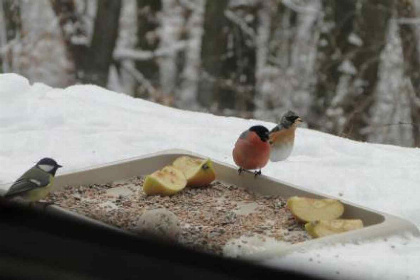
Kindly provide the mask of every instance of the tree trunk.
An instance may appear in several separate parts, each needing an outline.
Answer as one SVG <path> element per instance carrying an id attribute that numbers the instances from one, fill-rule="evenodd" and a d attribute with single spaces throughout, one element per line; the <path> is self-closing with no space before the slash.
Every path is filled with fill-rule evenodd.
<path id="1" fill-rule="evenodd" d="M 199 60 L 199 48 L 197 45 L 197 29 L 201 27 L 201 14 L 199 10 L 204 7 L 204 2 L 201 0 L 195 2 L 196 7 L 191 7 L 185 4 L 185 2 L 179 1 L 178 2 L 182 8 L 181 14 L 182 16 L 182 24 L 179 36 L 179 40 L 185 43 L 185 47 L 179 51 L 176 56 L 176 61 L 175 61 L 177 70 L 175 82 L 176 89 L 175 92 L 175 106 L 182 108 L 197 109 L 197 103 L 197 60 Z"/>
<path id="2" fill-rule="evenodd" d="M 228 31 L 226 27 L 227 23 L 227 20 L 224 13 L 228 3 L 228 0 L 219 0 L 215 1 L 206 1 L 205 10 L 201 54 L 201 58 L 202 72 L 200 76 L 198 100 L 201 105 L 208 108 L 217 102 L 221 88 L 220 83 L 218 79 L 222 77 L 223 64 L 226 56 Z"/>
<path id="3" fill-rule="evenodd" d="M 201 74 L 199 89 L 200 94 L 199 101 L 203 106 L 217 108 L 218 111 L 226 109 L 234 109 L 245 116 L 249 116 L 254 107 L 253 98 L 254 100 L 256 79 L 255 75 L 256 63 L 256 49 L 257 5 L 241 5 L 233 7 L 227 10 L 228 1 L 207 1 L 204 22 L 204 33 L 201 52 L 203 72 Z"/>
<path id="4" fill-rule="evenodd" d="M 113 59 L 113 51 L 115 47 L 118 34 L 119 19 L 121 8 L 121 0 L 100 0 L 97 4 L 98 6 L 95 21 L 92 39 L 89 49 L 88 55 L 85 61 L 85 74 L 83 78 L 83 82 L 96 84 L 103 87 L 107 87 L 109 68 Z"/>
<path id="5" fill-rule="evenodd" d="M 380 55 L 386 44 L 386 37 L 389 20 L 391 16 L 392 6 L 393 0 L 372 0 L 370 1 L 362 1 L 360 10 L 357 16 L 355 30 L 364 44 L 355 50 L 351 60 L 356 69 L 356 74 L 352 80 L 350 91 L 337 106 L 342 111 L 346 121 L 341 132 L 338 125 L 335 126 L 335 132 L 342 133 L 348 137 L 366 142 L 367 136 L 362 129 L 369 126 L 371 118 L 371 107 L 374 102 L 374 95 L 377 83 Z"/>
<path id="6" fill-rule="evenodd" d="M 90 83 L 105 87 L 107 86 L 109 68 L 111 64 L 113 51 L 115 47 L 118 31 L 119 16 L 121 9 L 121 0 L 100 0 L 97 4 L 97 12 L 93 29 L 92 39 L 90 45 L 86 42 L 87 38 L 87 29 L 81 16 L 77 13 L 74 0 L 51 0 L 51 5 L 58 18 L 62 35 L 65 42 L 68 54 L 75 65 L 75 76 L 77 80 L 83 83 Z"/>
<path id="7" fill-rule="evenodd" d="M 188 7 L 182 7 L 182 13 L 181 11 L 182 20 L 182 24 L 178 40 L 186 42 L 190 40 L 190 32 L 189 28 L 193 28 L 192 27 L 189 23 L 193 14 L 194 11 L 192 10 Z M 176 87 L 179 89 L 184 81 L 184 79 L 182 75 L 186 66 L 187 54 L 188 48 L 185 47 L 185 48 L 177 52 L 176 59 L 176 65 L 177 69 L 176 78 Z"/>
<path id="8" fill-rule="evenodd" d="M 3 0 L 2 2 L 3 18 L 5 26 L 4 29 L 5 35 L 3 39 L 5 39 L 5 44 L 15 39 L 19 39 L 22 29 L 21 14 L 19 1 L 13 0 Z M 13 55 L 10 50 L 8 53 L 4 54 L 3 61 L 0 55 L 0 72 L 8 72 L 13 71 Z"/>
<path id="9" fill-rule="evenodd" d="M 162 4 L 160 0 L 137 0 L 137 27 L 138 25 L 137 34 L 137 49 L 144 51 L 154 51 L 158 48 L 160 40 L 157 31 L 160 24 L 159 19 L 159 14 L 162 8 Z M 154 56 L 148 59 L 136 61 L 136 68 L 155 88 L 159 88 L 159 77 L 160 75 L 158 61 Z M 151 93 L 141 86 L 136 95 L 139 97 L 148 97 Z"/>
<path id="10" fill-rule="evenodd" d="M 227 103 L 227 108 L 233 108 L 239 112 L 242 116 L 252 116 L 252 112 L 254 108 L 254 101 L 256 82 L 256 50 L 257 12 L 259 7 L 256 5 L 243 5 L 235 8 L 234 12 L 236 17 L 242 20 L 242 23 L 230 23 L 232 29 L 233 39 L 233 48 L 227 50 L 234 55 L 231 57 L 232 62 L 226 61 L 223 69 L 228 69 L 228 65 L 235 66 L 231 73 L 226 73 L 233 82 L 234 86 L 233 90 L 234 94 L 234 104 Z M 229 91 L 224 95 L 229 97 Z"/>
<path id="11" fill-rule="evenodd" d="M 3 0 L 2 3 L 3 5 L 4 19 L 6 27 L 6 37 L 7 41 L 10 41 L 18 37 L 22 29 L 21 16 L 19 1 L 13 0 Z"/>
<path id="12" fill-rule="evenodd" d="M 61 32 L 66 48 L 69 59 L 74 63 L 75 73 L 75 77 L 77 81 L 82 81 L 82 78 L 85 71 L 84 66 L 85 65 L 84 61 L 87 55 L 88 50 L 87 39 L 87 28 L 84 23 L 83 18 L 77 13 L 74 0 L 51 0 L 51 6 L 58 19 Z M 80 41 L 81 37 L 85 42 L 74 43 Z"/>
<path id="13" fill-rule="evenodd" d="M 294 41 L 297 31 L 297 12 L 288 8 L 288 7 L 284 5 L 282 1 L 273 1 L 267 3 L 271 6 L 270 17 L 270 23 L 269 43 L 268 45 L 270 58 L 267 63 L 275 67 L 287 68 L 292 66 L 292 58 Z"/>
<path id="14" fill-rule="evenodd" d="M 399 31 L 401 39 L 403 55 L 405 66 L 405 73 L 410 78 L 414 91 L 414 96 L 412 96 L 411 108 L 412 128 L 413 139 L 415 147 L 420 147 L 420 59 L 418 47 L 418 43 L 419 41 L 416 32 L 416 26 L 408 23 L 401 23 L 399 26 Z M 397 0 L 397 8 L 398 18 L 410 19 L 416 17 L 413 2 L 410 0 Z"/>
<path id="15" fill-rule="evenodd" d="M 353 28 L 356 9 L 356 1 L 352 0 L 342 0 L 338 1 L 332 0 L 323 0 L 322 3 L 323 4 L 324 16 L 317 48 L 316 66 L 317 80 L 308 119 L 308 125 L 310 127 L 326 131 L 330 131 L 333 127 L 327 123 L 327 111 L 337 93 L 337 88 L 341 74 L 339 70 L 339 67 L 352 47 L 348 39 L 349 35 L 353 32 Z"/>
<path id="16" fill-rule="evenodd" d="M 282 21 L 285 11 L 286 7 L 281 2 L 273 1 L 268 1 L 263 5 L 267 5 L 266 9 L 270 9 L 269 12 L 269 26 L 267 42 L 267 57 L 265 62 L 266 64 L 274 67 L 278 67 L 279 65 L 277 57 L 280 52 L 282 42 L 284 42 L 282 34 L 286 29 L 282 27 Z"/>

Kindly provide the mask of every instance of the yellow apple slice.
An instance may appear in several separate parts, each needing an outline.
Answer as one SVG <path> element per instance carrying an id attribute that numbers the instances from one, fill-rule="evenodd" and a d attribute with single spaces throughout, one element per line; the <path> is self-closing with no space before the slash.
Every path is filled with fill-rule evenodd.
<path id="1" fill-rule="evenodd" d="M 305 228 L 309 235 L 316 238 L 335 234 L 363 228 L 363 224 L 362 220 L 358 219 L 337 219 L 333 220 L 323 220 L 310 222 L 305 224 Z"/>
<path id="2" fill-rule="evenodd" d="M 210 184 L 216 177 L 215 172 L 212 161 L 209 159 L 204 159 L 194 158 L 187 156 L 180 156 L 173 162 L 173 166 L 177 168 L 182 171 L 187 180 L 187 185 L 196 187 L 203 186 Z"/>
<path id="3" fill-rule="evenodd" d="M 295 217 L 300 221 L 305 222 L 309 222 L 319 220 L 331 220 L 339 218 L 343 214 L 344 210 L 344 206 L 339 200 L 331 199 L 312 199 L 314 198 L 299 197 L 295 196 L 288 199 L 287 206 Z"/>
<path id="4" fill-rule="evenodd" d="M 164 195 L 172 195 L 180 191 L 186 187 L 187 181 L 185 177 L 181 171 L 171 166 L 165 166 L 164 168 L 146 176 L 143 187 L 144 192 L 148 195 L 153 195 L 157 194 Z"/>

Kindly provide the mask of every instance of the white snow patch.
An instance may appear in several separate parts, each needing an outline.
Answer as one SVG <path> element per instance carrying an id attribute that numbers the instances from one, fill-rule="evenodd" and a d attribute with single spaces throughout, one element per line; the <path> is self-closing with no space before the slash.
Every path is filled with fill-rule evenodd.
<path id="1" fill-rule="evenodd" d="M 348 37 L 348 42 L 354 45 L 359 47 L 362 46 L 363 46 L 363 41 L 357 34 L 353 33 L 351 33 Z"/>
<path id="2" fill-rule="evenodd" d="M 356 68 L 352 62 L 346 59 L 340 65 L 338 69 L 340 72 L 351 75 L 355 75 L 357 73 L 357 69 Z"/>

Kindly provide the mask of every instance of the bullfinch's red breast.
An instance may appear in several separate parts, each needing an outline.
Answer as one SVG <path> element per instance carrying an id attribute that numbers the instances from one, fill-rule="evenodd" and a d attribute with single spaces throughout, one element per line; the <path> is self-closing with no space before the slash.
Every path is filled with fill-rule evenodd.
<path id="1" fill-rule="evenodd" d="M 274 162 L 282 161 L 289 157 L 293 149 L 295 136 L 295 131 L 298 124 L 302 122 L 301 118 L 295 113 L 291 111 L 289 111 L 283 115 L 279 124 L 270 131 L 269 136 L 269 142 L 271 146 L 270 155 L 270 160 Z"/>
<path id="2" fill-rule="evenodd" d="M 245 170 L 255 170 L 259 169 L 259 171 L 255 171 L 255 175 L 261 174 L 261 168 L 267 164 L 270 155 L 269 132 L 267 128 L 263 126 L 257 125 L 259 126 L 253 126 L 241 134 L 235 144 L 233 151 L 233 158 L 235 162 L 239 167 L 238 173 L 240 173 Z"/>

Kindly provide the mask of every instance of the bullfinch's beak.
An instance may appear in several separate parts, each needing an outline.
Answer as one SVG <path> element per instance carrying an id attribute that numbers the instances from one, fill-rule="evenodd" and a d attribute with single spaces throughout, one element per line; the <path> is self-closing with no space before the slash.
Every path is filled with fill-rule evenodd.
<path id="1" fill-rule="evenodd" d="M 299 117 L 298 117 L 295 122 L 298 124 L 303 122 L 303 120 Z"/>

